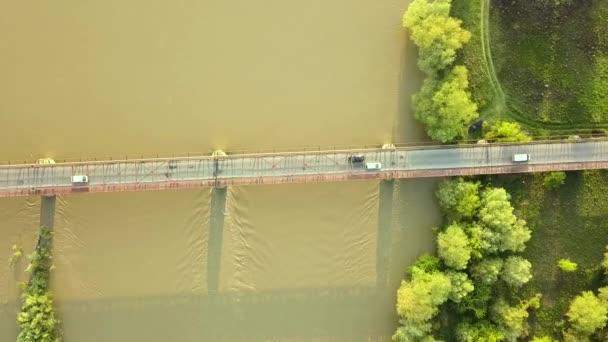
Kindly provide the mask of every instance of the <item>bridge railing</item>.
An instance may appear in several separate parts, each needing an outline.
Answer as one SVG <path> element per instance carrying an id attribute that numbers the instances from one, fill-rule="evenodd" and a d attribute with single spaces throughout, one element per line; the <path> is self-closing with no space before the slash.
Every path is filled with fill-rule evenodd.
<path id="1" fill-rule="evenodd" d="M 55 160 L 56 164 L 36 164 L 35 160 L 0 161 L 0 168 L 29 167 L 53 167 L 58 164 L 65 165 L 90 165 L 114 163 L 139 163 L 151 161 L 165 161 L 194 159 L 198 160 L 205 159 L 224 159 L 248 157 L 255 157 L 289 155 L 304 155 L 338 153 L 360 153 L 381 150 L 382 144 L 374 145 L 337 145 L 321 147 L 315 147 L 264 149 L 229 149 L 226 156 L 211 156 L 212 151 L 204 152 L 193 152 L 164 155 L 159 154 L 153 155 L 149 154 L 131 157 L 115 158 L 110 157 L 106 158 L 64 158 Z M 457 143 L 439 145 L 433 142 L 413 142 L 393 144 L 396 150 L 441 149 L 456 148 L 479 147 L 478 141 L 468 140 Z M 608 137 L 598 137 L 573 140 L 544 140 L 540 139 L 525 143 L 492 143 L 487 145 L 513 145 L 536 144 L 575 143 L 594 141 L 608 141 Z"/>

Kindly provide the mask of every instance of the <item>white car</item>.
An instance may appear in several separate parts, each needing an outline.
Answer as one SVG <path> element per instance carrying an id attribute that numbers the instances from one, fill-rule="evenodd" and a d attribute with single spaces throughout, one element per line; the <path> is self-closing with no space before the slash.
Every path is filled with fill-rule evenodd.
<path id="1" fill-rule="evenodd" d="M 71 179 L 73 184 L 87 184 L 89 180 L 88 181 L 88 176 L 84 175 L 75 175 L 71 177 Z"/>
<path id="2" fill-rule="evenodd" d="M 367 163 L 365 164 L 365 168 L 368 170 L 380 170 L 382 168 L 382 164 L 378 162 L 373 162 L 371 163 Z"/>
<path id="3" fill-rule="evenodd" d="M 514 162 L 528 162 L 530 159 L 530 155 L 528 154 L 514 154 L 512 160 Z"/>

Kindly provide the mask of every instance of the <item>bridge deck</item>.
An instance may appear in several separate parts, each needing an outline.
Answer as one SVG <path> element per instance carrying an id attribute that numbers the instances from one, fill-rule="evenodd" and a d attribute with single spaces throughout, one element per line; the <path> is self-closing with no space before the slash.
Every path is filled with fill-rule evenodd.
<path id="1" fill-rule="evenodd" d="M 0 165 L 0 197 L 67 194 L 71 193 L 98 192 L 139 191 L 221 186 L 342 181 L 351 180 L 390 179 L 511 173 L 608 168 L 608 140 L 578 140 L 578 141 L 496 145 L 462 145 L 407 148 L 301 152 L 268 154 L 232 155 L 220 157 L 157 158 L 152 159 L 64 163 L 40 165 L 36 164 Z M 367 171 L 362 165 L 348 163 L 348 157 L 356 153 L 364 155 L 367 161 L 382 163 L 382 171 Z M 71 175 L 89 175 L 89 184 L 85 186 L 74 186 L 71 182 Z M 517 153 L 529 153 L 532 159 L 526 163 L 513 163 L 512 156 Z"/>

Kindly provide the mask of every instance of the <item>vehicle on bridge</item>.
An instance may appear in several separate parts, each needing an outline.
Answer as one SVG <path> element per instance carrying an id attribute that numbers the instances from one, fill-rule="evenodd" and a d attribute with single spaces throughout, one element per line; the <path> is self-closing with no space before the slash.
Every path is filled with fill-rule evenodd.
<path id="1" fill-rule="evenodd" d="M 88 184 L 89 180 L 87 175 L 75 175 L 71 177 L 71 178 L 73 185 L 83 185 Z"/>
<path id="2" fill-rule="evenodd" d="M 514 154 L 512 160 L 514 162 L 528 162 L 530 159 L 530 155 L 528 154 Z"/>
<path id="3" fill-rule="evenodd" d="M 382 168 L 382 164 L 378 162 L 373 162 L 371 163 L 367 163 L 365 164 L 365 168 L 368 170 L 380 170 Z"/>
<path id="4" fill-rule="evenodd" d="M 365 161 L 365 156 L 360 154 L 356 154 L 348 157 L 348 162 L 351 163 L 361 163 Z"/>

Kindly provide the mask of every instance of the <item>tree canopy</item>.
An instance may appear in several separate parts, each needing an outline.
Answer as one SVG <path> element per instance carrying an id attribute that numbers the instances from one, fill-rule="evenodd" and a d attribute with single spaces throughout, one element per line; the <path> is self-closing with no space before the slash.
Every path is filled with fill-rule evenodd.
<path id="1" fill-rule="evenodd" d="M 396 333 L 394 337 L 396 340 L 400 339 L 404 341 L 417 340 L 427 335 L 431 329 L 431 325 L 430 321 L 438 312 L 438 306 L 444 303 L 448 298 L 451 288 L 451 282 L 449 277 L 440 272 L 428 273 L 414 267 L 411 281 L 403 281 L 397 293 L 397 312 L 401 318 L 402 325 Z"/>
<path id="2" fill-rule="evenodd" d="M 437 238 L 438 254 L 444 261 L 446 265 L 456 270 L 461 270 L 466 268 L 468 262 L 471 257 L 471 250 L 469 245 L 467 236 L 462 228 L 456 224 L 452 224 L 447 228 L 445 232 L 440 233 Z"/>
<path id="3" fill-rule="evenodd" d="M 471 182 L 465 181 L 461 178 L 457 178 L 455 179 L 447 179 L 441 182 L 437 192 L 437 196 L 439 203 L 443 210 L 447 213 L 449 218 L 457 220 L 464 219 L 468 219 L 473 218 L 480 206 L 481 200 L 479 195 L 480 183 L 478 182 Z"/>
<path id="4" fill-rule="evenodd" d="M 531 267 L 531 263 L 527 260 L 522 257 L 518 256 L 508 256 L 505 261 L 500 275 L 502 280 L 510 286 L 515 287 L 520 287 L 528 282 L 532 278 Z"/>
<path id="5" fill-rule="evenodd" d="M 491 252 L 502 251 L 522 252 L 525 248 L 525 243 L 531 238 L 531 233 L 525 221 L 517 219 L 513 212 L 513 208 L 509 201 L 510 197 L 503 188 L 488 188 L 482 194 L 482 205 L 479 214 L 480 222 L 494 233 L 489 242 L 491 246 L 490 248 Z"/>
<path id="6" fill-rule="evenodd" d="M 423 86 L 420 92 L 414 96 L 414 101 L 415 115 L 425 126 L 428 135 L 433 139 L 444 143 L 467 135 L 468 125 L 478 117 L 477 106 L 472 100 L 470 92 L 468 90 L 468 74 L 467 69 L 463 66 L 455 66 L 443 82 L 430 78 L 425 79 Z"/>
<path id="7" fill-rule="evenodd" d="M 598 328 L 602 328 L 606 325 L 608 310 L 605 305 L 603 305 L 599 298 L 594 295 L 591 291 L 584 291 L 581 295 L 577 296 L 572 302 L 566 315 L 568 316 L 570 324 L 575 331 L 581 335 L 588 336 L 594 333 Z"/>
<path id="8" fill-rule="evenodd" d="M 407 28 L 411 31 L 411 38 L 419 48 L 419 67 L 427 74 L 432 75 L 452 64 L 456 55 L 456 51 L 469 41 L 471 37 L 471 33 L 461 28 L 461 20 L 450 17 L 451 0 L 414 0 L 409 6 L 403 17 L 403 26 Z"/>

